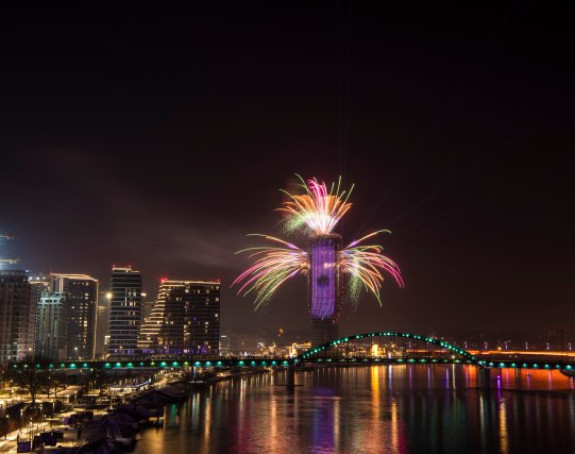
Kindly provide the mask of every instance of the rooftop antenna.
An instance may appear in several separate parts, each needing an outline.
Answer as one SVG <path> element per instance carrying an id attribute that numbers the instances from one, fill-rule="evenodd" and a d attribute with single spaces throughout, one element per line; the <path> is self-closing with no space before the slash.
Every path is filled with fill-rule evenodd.
<path id="1" fill-rule="evenodd" d="M 19 258 L 0 258 L 0 265 L 5 264 L 15 264 L 19 262 Z M 0 239 L 13 240 L 15 236 L 11 234 L 1 234 L 0 232 Z"/>

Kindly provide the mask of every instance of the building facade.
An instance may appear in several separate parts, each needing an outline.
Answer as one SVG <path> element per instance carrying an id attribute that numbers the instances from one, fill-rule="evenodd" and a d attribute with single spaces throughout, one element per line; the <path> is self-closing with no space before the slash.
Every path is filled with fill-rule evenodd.
<path id="1" fill-rule="evenodd" d="M 64 294 L 66 298 L 66 330 L 67 342 L 66 353 L 68 359 L 77 360 L 90 360 L 95 358 L 97 319 L 98 289 L 98 280 L 84 274 L 73 274 L 51 273 L 52 291 L 56 294 Z"/>
<path id="2" fill-rule="evenodd" d="M 111 285 L 111 296 L 109 310 L 109 336 L 108 353 L 112 356 L 132 356 L 139 353 L 138 346 L 138 341 L 141 323 L 142 287 L 142 280 L 140 272 L 129 267 L 114 267 L 112 270 Z"/>
<path id="3" fill-rule="evenodd" d="M 111 296 L 110 292 L 99 293 L 97 312 L 96 344 L 96 358 L 101 359 L 105 358 L 108 353 L 109 329 L 109 308 Z"/>
<path id="4" fill-rule="evenodd" d="M 44 291 L 41 296 L 37 308 L 37 313 L 35 331 L 35 354 L 43 358 L 54 360 L 64 360 L 68 358 L 67 353 L 68 344 L 67 333 L 67 295 L 63 293 Z"/>
<path id="5" fill-rule="evenodd" d="M 194 281 L 179 281 L 163 280 L 160 285 L 157 299 L 148 318 L 142 327 L 139 345 L 144 353 L 167 354 L 196 354 L 219 355 L 220 325 L 220 283 L 216 281 L 212 282 Z"/>
<path id="6" fill-rule="evenodd" d="M 34 333 L 35 303 L 32 297 L 32 291 L 27 272 L 22 270 L 1 270 L 0 275 L 0 363 L 18 360 L 28 354 L 32 354 L 34 346 Z"/>
<path id="7" fill-rule="evenodd" d="M 338 338 L 339 332 L 340 298 L 340 285 L 338 259 L 341 237 L 336 234 L 331 234 L 313 237 L 309 252 L 310 262 L 310 269 L 308 285 L 309 305 L 311 324 L 311 337 L 312 345 L 317 346 Z"/>

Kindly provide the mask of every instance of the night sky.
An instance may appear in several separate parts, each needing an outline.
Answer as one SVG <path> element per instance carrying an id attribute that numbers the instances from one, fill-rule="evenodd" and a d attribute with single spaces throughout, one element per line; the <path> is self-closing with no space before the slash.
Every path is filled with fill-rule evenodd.
<path id="1" fill-rule="evenodd" d="M 423 8 L 382 7 L 385 2 L 258 2 L 214 3 L 212 7 L 180 9 L 161 2 L 93 2 L 44 3 L 44 7 L 17 10 L 4 7 L 0 16 L 0 179 L 1 185 L 0 230 L 17 234 L 16 241 L 0 244 L 0 257 L 20 256 L 20 266 L 35 272 L 75 272 L 95 275 L 106 289 L 112 264 L 129 264 L 142 271 L 147 292 L 155 294 L 159 278 L 222 279 L 223 328 L 308 329 L 305 279 L 289 282 L 265 309 L 254 314 L 251 299 L 237 297 L 228 285 L 249 261 L 233 252 L 253 243 L 244 235 L 251 232 L 277 233 L 278 214 L 273 211 L 283 200 L 278 189 L 293 184 L 295 173 L 330 182 L 342 174 L 346 186 L 354 182 L 353 207 L 338 230 L 348 239 L 377 228 L 390 228 L 394 234 L 383 238 L 386 253 L 401 265 L 407 287 L 400 291 L 389 278 L 383 288 L 383 308 L 368 294 L 343 313 L 342 333 L 381 329 L 438 330 L 442 329 L 522 331 L 563 328 L 572 331 L 575 314 L 573 214 L 573 53 L 568 35 L 572 25 L 567 14 L 550 3 L 526 2 L 457 5 L 432 3 Z"/>

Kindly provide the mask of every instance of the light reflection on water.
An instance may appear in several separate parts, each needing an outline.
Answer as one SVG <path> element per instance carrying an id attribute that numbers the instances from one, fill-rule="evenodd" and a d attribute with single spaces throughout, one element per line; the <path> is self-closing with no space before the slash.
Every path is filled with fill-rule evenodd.
<path id="1" fill-rule="evenodd" d="M 185 404 L 166 407 L 164 428 L 145 430 L 136 448 L 136 453 L 283 453 L 332 453 L 487 452 L 515 453 L 520 452 L 575 452 L 575 398 L 573 381 L 556 371 L 492 370 L 492 390 L 487 392 L 476 389 L 478 371 L 474 366 L 448 365 L 399 365 L 320 369 L 295 374 L 298 386 L 292 395 L 285 390 L 283 374 L 254 376 L 219 383 L 208 391 L 193 394 Z"/>

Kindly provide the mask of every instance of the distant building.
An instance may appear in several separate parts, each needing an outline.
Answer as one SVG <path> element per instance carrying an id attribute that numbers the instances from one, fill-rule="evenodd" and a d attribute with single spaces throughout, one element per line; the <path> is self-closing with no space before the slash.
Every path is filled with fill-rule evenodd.
<path id="1" fill-rule="evenodd" d="M 34 307 L 31 311 L 31 316 L 33 320 L 34 348 L 35 348 L 38 337 L 37 333 L 38 329 L 37 325 L 38 319 L 38 308 L 43 294 L 52 292 L 50 277 L 51 276 L 42 274 L 38 274 L 34 275 L 29 275 L 29 280 L 31 288 L 31 299 Z"/>
<path id="2" fill-rule="evenodd" d="M 37 307 L 37 312 L 35 336 L 35 354 L 53 360 L 63 360 L 67 358 L 67 295 L 64 293 L 50 292 L 43 292 Z"/>
<path id="3" fill-rule="evenodd" d="M 105 293 L 100 292 L 99 294 L 97 310 L 96 347 L 96 358 L 105 358 L 108 353 L 108 345 L 107 341 L 109 338 L 108 334 L 109 330 L 109 307 L 111 296 L 111 292 Z"/>
<path id="4" fill-rule="evenodd" d="M 141 322 L 142 288 L 142 279 L 139 271 L 133 270 L 129 267 L 114 267 L 112 270 L 111 287 L 111 297 L 109 311 L 109 340 L 108 351 L 111 356 L 130 356 L 138 353 L 138 340 Z"/>
<path id="5" fill-rule="evenodd" d="M 139 345 L 144 353 L 179 354 L 187 353 L 215 355 L 219 354 L 220 324 L 220 282 L 184 281 L 175 281 L 163 280 L 160 285 L 157 299 L 146 322 L 142 327 Z"/>
<path id="6" fill-rule="evenodd" d="M 34 341 L 34 325 L 35 303 L 32 298 L 31 286 L 28 277 L 28 272 L 21 270 L 1 270 L 0 275 L 0 363 L 16 360 L 21 358 L 27 354 L 33 353 Z"/>
<path id="7" fill-rule="evenodd" d="M 55 294 L 66 294 L 67 352 L 68 359 L 79 360 L 89 360 L 95 358 L 98 290 L 98 280 L 84 274 L 73 274 L 51 273 L 52 290 Z"/>
<path id="8" fill-rule="evenodd" d="M 149 318 L 151 314 L 151 312 L 155 304 L 155 301 L 151 300 L 147 300 L 149 301 L 143 301 L 142 303 L 141 318 L 141 325 L 142 327 Z"/>

